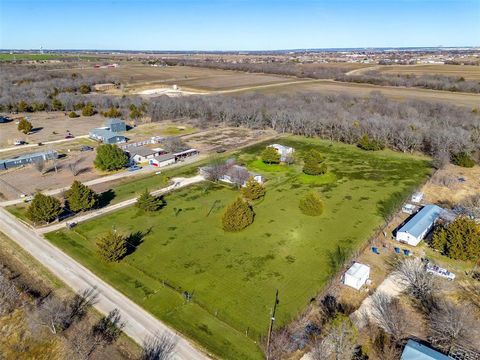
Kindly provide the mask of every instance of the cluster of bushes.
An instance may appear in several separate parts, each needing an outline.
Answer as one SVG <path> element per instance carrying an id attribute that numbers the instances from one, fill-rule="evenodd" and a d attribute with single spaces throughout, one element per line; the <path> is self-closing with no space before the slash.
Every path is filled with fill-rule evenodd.
<path id="1" fill-rule="evenodd" d="M 374 139 L 369 137 L 368 134 L 364 134 L 357 142 L 357 146 L 362 149 L 368 151 L 374 151 L 383 150 L 385 147 L 384 143 L 380 140 Z"/>
<path id="2" fill-rule="evenodd" d="M 304 161 L 303 172 L 308 175 L 321 175 L 326 173 L 328 168 L 326 162 L 325 164 L 325 159 L 321 153 L 315 149 L 311 149 L 305 153 L 303 159 Z"/>

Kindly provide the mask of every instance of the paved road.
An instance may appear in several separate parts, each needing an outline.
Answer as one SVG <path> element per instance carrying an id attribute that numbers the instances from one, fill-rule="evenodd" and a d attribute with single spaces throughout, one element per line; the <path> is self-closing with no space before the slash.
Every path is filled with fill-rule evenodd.
<path id="1" fill-rule="evenodd" d="M 0 152 L 5 152 L 15 150 L 19 150 L 27 148 L 38 147 L 39 147 L 37 143 L 32 143 L 28 144 L 6 148 L 0 148 Z M 83 138 L 88 138 L 88 135 L 81 135 L 73 138 L 65 139 L 61 139 L 52 141 L 42 142 L 43 145 L 57 144 L 60 143 L 72 141 Z M 39 148 L 43 149 L 43 146 Z"/>
<path id="2" fill-rule="evenodd" d="M 38 234 L 42 234 L 57 230 L 65 227 L 67 222 L 82 222 L 104 214 L 110 212 L 132 205 L 137 202 L 137 198 L 132 198 L 116 204 L 95 210 L 86 214 L 67 219 L 66 221 L 61 222 L 48 226 L 36 229 L 35 230 Z M 164 194 L 173 190 L 179 189 L 205 180 L 204 176 L 198 175 L 193 177 L 187 178 L 172 178 L 173 184 L 169 186 L 156 191 L 151 192 L 152 195 L 156 196 Z"/>
<path id="3" fill-rule="evenodd" d="M 95 286 L 99 293 L 98 302 L 94 305 L 96 309 L 105 314 L 116 308 L 120 311 L 122 318 L 126 323 L 124 332 L 141 345 L 145 338 L 159 332 L 176 333 L 178 342 L 174 359 L 197 360 L 209 358 L 185 339 L 123 295 L 84 267 L 55 247 L 31 229 L 16 219 L 4 209 L 0 207 L 0 230 L 12 239 L 59 278 L 67 284 L 75 291 L 79 292 L 87 288 Z"/>

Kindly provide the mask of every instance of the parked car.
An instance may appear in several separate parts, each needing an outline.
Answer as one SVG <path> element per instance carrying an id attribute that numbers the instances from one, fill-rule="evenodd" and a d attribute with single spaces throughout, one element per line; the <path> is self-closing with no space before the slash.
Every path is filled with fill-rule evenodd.
<path id="1" fill-rule="evenodd" d="M 69 133 L 65 136 L 65 139 L 69 139 L 74 138 L 73 134 Z"/>
<path id="2" fill-rule="evenodd" d="M 93 151 L 93 147 L 87 146 L 88 145 L 83 145 L 82 147 L 81 145 L 80 151 L 84 152 L 85 151 Z"/>
<path id="3" fill-rule="evenodd" d="M 131 171 L 136 171 L 142 169 L 142 167 L 137 165 L 132 165 L 134 166 L 130 166 L 127 170 L 133 172 Z"/>
<path id="4" fill-rule="evenodd" d="M 22 140 L 15 140 L 14 143 L 15 146 L 18 146 L 26 144 L 26 142 Z"/>

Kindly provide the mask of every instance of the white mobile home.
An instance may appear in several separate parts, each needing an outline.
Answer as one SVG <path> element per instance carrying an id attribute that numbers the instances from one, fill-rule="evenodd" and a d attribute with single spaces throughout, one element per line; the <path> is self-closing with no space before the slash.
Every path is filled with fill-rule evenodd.
<path id="1" fill-rule="evenodd" d="M 280 155 L 280 161 L 284 162 L 288 160 L 288 158 L 292 156 L 295 150 L 294 148 L 286 146 L 279 144 L 273 144 L 268 146 L 276 149 L 276 150 Z"/>
<path id="2" fill-rule="evenodd" d="M 396 240 L 414 246 L 418 245 L 419 242 L 424 239 L 433 227 L 436 221 L 439 217 L 442 212 L 442 208 L 435 205 L 425 205 L 419 212 L 397 231 L 396 236 Z"/>

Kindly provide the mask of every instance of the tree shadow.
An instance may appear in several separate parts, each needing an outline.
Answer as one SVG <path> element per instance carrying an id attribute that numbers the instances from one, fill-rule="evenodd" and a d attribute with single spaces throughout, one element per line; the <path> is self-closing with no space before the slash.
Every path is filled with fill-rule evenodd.
<path id="1" fill-rule="evenodd" d="M 28 133 L 33 134 L 37 133 L 42 130 L 43 130 L 43 127 L 34 127 L 36 128 L 32 128 L 32 130 Z"/>
<path id="2" fill-rule="evenodd" d="M 99 194 L 98 193 L 96 208 L 102 208 L 108 206 L 113 199 L 114 199 L 116 195 L 114 191 L 111 189 L 108 190 L 103 192 Z"/>
<path id="3" fill-rule="evenodd" d="M 81 168 L 78 171 L 77 169 L 76 176 L 77 176 L 90 171 L 91 169 L 91 167 L 87 167 L 89 166 Z"/>
<path id="4" fill-rule="evenodd" d="M 126 256 L 127 256 L 133 253 L 137 249 L 139 245 L 143 243 L 143 239 L 152 232 L 152 227 L 148 228 L 145 232 L 139 231 L 134 232 L 127 236 L 126 240 L 127 244 L 127 251 L 125 255 Z"/>

